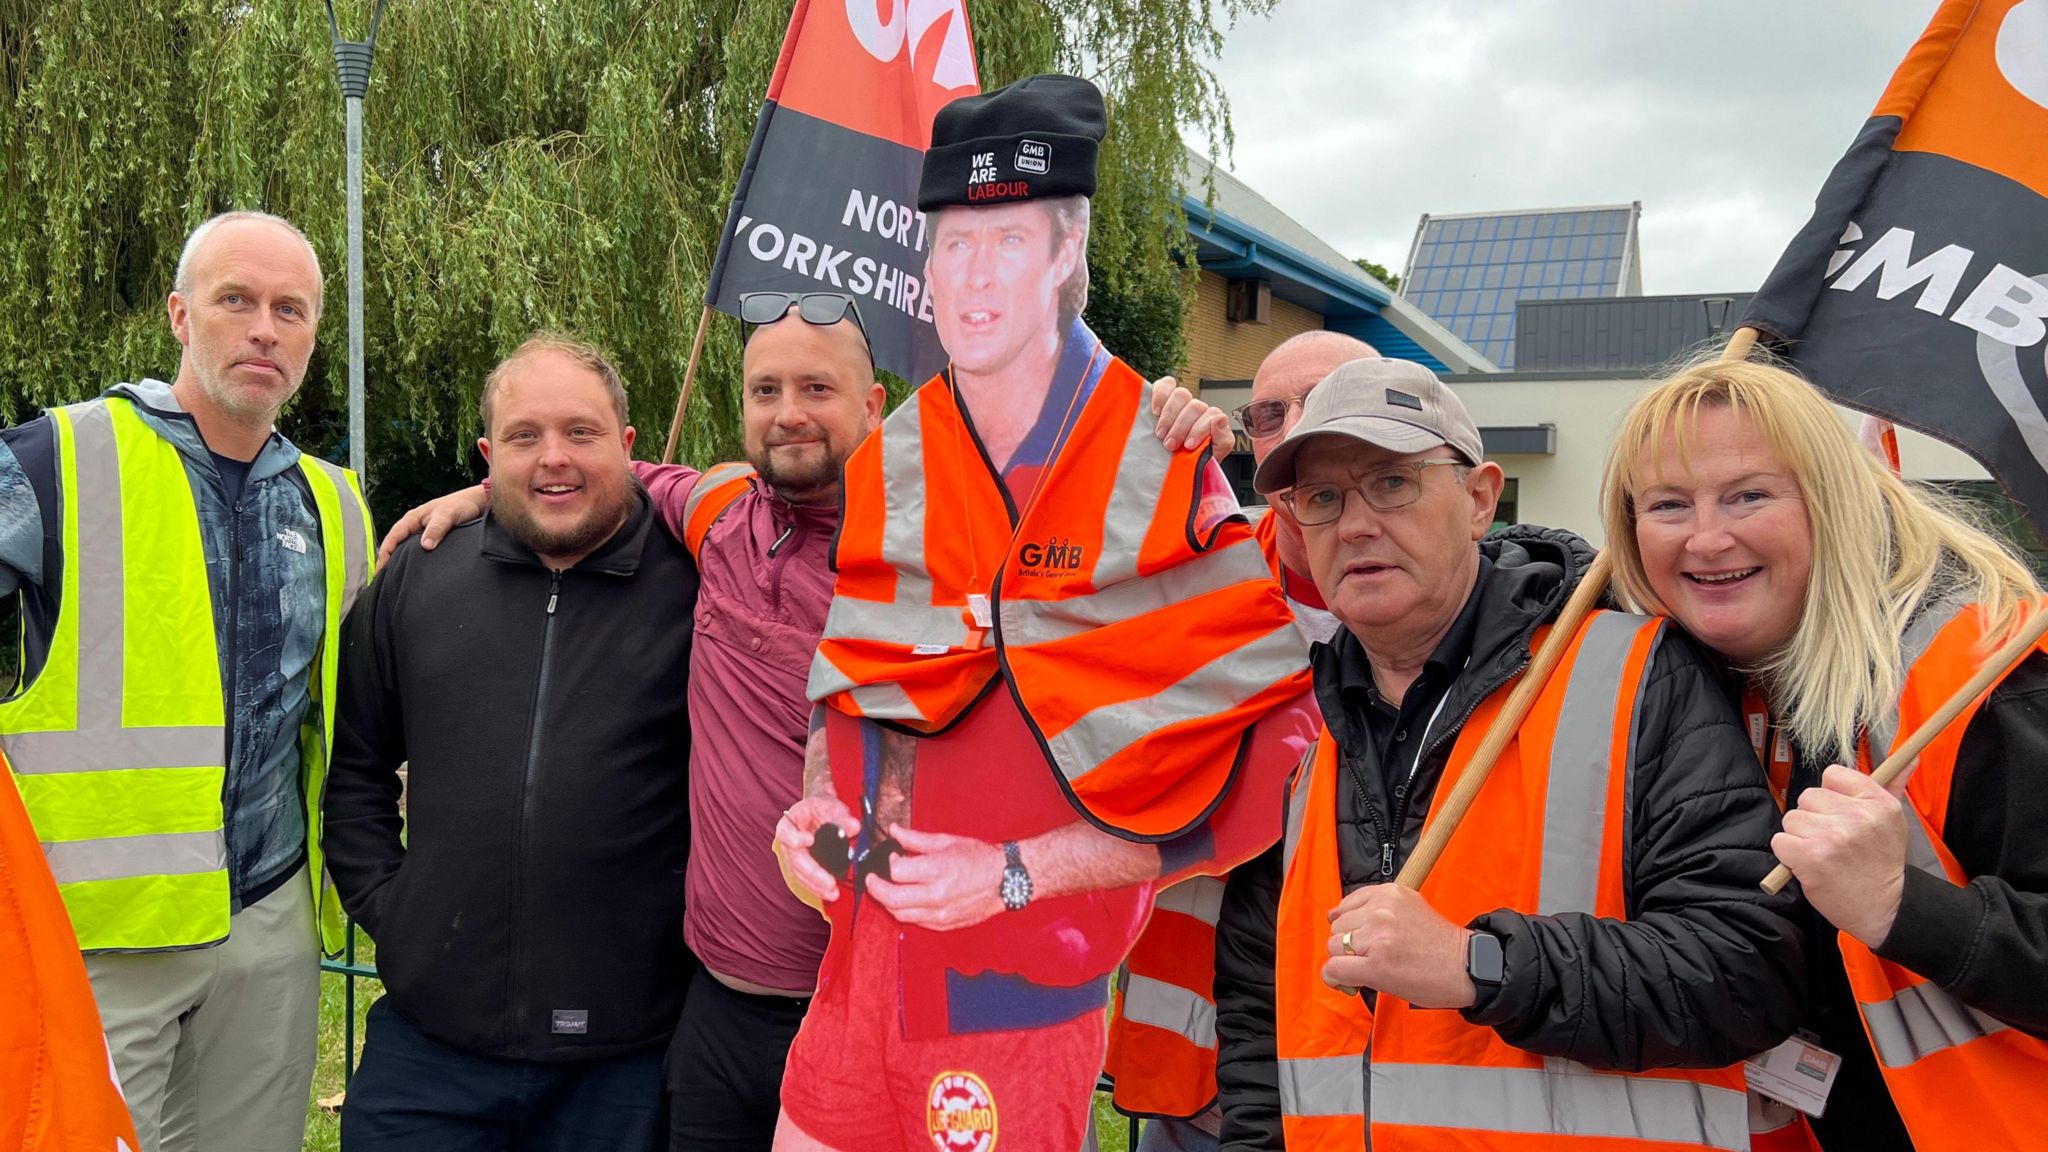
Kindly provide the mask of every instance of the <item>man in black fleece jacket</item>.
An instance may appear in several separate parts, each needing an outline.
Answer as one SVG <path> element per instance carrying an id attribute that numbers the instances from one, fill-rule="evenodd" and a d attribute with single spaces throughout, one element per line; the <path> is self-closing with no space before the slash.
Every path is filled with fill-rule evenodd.
<path id="1" fill-rule="evenodd" d="M 1334 753 L 1296 776 L 1286 842 L 1231 875 L 1218 928 L 1217 993 L 1223 1148 L 1298 1148 L 1355 1144 L 1357 1117 L 1483 1141 L 1496 1132 L 1546 1133 L 1563 1149 L 1580 1137 L 1729 1146 L 1746 1135 L 1739 1075 L 1715 1083 L 1627 1078 L 1628 1107 L 1608 1108 L 1623 1086 L 1602 1073 L 1729 1065 L 1787 1036 L 1803 999 L 1802 944 L 1790 897 L 1761 894 L 1777 812 L 1731 705 L 1699 651 L 1672 627 L 1651 635 L 1612 770 L 1607 749 L 1617 705 L 1577 715 L 1603 751 L 1590 767 L 1548 754 L 1552 777 L 1575 771 L 1604 795 L 1609 772 L 1623 773 L 1619 843 L 1496 843 L 1468 824 L 1451 843 L 1466 862 L 1507 859 L 1479 876 L 1447 859 L 1421 895 L 1392 887 L 1448 770 L 1477 741 L 1459 739 L 1475 711 L 1503 698 L 1529 659 L 1535 631 L 1554 617 L 1590 562 L 1592 549 L 1570 533 L 1524 528 L 1483 540 L 1502 483 L 1461 403 L 1426 370 L 1394 360 L 1343 365 L 1311 393 L 1300 426 L 1260 467 L 1258 486 L 1292 500 L 1319 588 L 1346 628 L 1313 653 L 1318 698 Z M 1601 873 L 1597 894 L 1621 915 L 1510 906 L 1523 851 L 1566 874 L 1619 855 L 1617 874 Z M 1303 893 L 1320 844 L 1332 906 L 1295 914 L 1296 939 L 1277 939 L 1283 892 Z M 1525 724 L 1520 769 L 1504 761 L 1480 796 L 1526 796 L 1534 736 Z M 1455 923 L 1431 906 L 1431 891 L 1482 910 Z M 1607 613 L 1607 632 L 1640 636 L 1657 625 Z M 1330 998 L 1323 977 L 1359 990 L 1357 1002 Z M 1313 948 L 1312 966 L 1287 968 L 1287 954 Z M 1284 1050 L 1307 1018 L 1310 1038 Z M 1592 631 L 1576 651 L 1597 654 Z"/>
<path id="2" fill-rule="evenodd" d="M 513 354 L 487 380 L 481 405 L 493 485 L 488 514 L 454 530 L 432 554 L 405 544 L 348 617 L 341 671 L 337 746 L 326 799 L 328 861 L 346 908 L 374 937 L 387 995 L 372 1007 L 364 1056 L 343 1115 L 342 1140 L 352 1152 L 425 1152 L 453 1147 L 528 1152 L 638 1152 L 664 1146 L 666 1123 L 661 1062 L 691 974 L 682 936 L 687 829 L 685 685 L 698 574 L 683 546 L 656 526 L 646 497 L 630 478 L 625 396 L 616 372 L 594 348 L 555 338 L 535 338 Z M 397 768 L 410 762 L 403 823 Z"/>

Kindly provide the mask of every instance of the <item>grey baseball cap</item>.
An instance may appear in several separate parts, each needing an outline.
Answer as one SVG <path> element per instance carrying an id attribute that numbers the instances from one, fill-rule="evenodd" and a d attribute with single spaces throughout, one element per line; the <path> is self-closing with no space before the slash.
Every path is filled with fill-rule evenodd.
<path id="1" fill-rule="evenodd" d="M 1297 457 L 1305 442 L 1315 436 L 1344 436 L 1402 454 L 1419 452 L 1449 444 L 1467 464 L 1480 464 L 1483 450 L 1479 433 L 1461 400 L 1425 366 L 1400 359 L 1356 359 L 1340 365 L 1314 387 L 1305 401 L 1300 422 L 1257 468 L 1253 487 L 1264 495 L 1294 487 Z"/>

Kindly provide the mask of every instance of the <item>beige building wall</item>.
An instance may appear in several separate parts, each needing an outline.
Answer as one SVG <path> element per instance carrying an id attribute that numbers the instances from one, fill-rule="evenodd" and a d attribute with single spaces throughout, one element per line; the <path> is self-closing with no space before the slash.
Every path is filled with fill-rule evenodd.
<path id="1" fill-rule="evenodd" d="M 1250 380 L 1267 354 L 1290 336 L 1324 327 L 1321 315 L 1276 297 L 1272 299 L 1268 324 L 1234 322 L 1227 319 L 1227 280 L 1220 274 L 1206 270 L 1199 273 L 1196 304 L 1186 322 L 1187 361 L 1176 375 L 1194 391 L 1202 380 Z"/>
<path id="2" fill-rule="evenodd" d="M 1604 546 L 1597 497 L 1608 448 L 1624 411 L 1646 385 L 1644 380 L 1527 379 L 1491 381 L 1453 380 L 1451 384 L 1481 428 L 1555 424 L 1557 449 L 1553 455 L 1502 455 L 1495 457 L 1508 477 L 1518 480 L 1517 521 L 1573 530 L 1598 546 Z M 1987 479 L 1988 473 L 1962 452 L 1923 435 L 1902 428 L 1899 433 L 1902 472 L 1907 478 L 1933 480 Z M 1843 419 L 1854 428 L 1861 415 L 1842 408 Z"/>

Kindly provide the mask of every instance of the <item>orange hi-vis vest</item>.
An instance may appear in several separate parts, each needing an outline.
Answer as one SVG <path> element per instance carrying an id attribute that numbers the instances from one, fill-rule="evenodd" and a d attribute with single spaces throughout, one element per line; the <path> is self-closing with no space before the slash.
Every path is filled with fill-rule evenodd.
<path id="1" fill-rule="evenodd" d="M 77 939 L 4 754 L 0 751 L 0 1150 L 28 1152 L 131 1152 L 139 1145 L 116 1079 Z"/>
<path id="2" fill-rule="evenodd" d="M 683 542 L 694 559 L 700 557 L 702 545 L 714 525 L 728 509 L 749 491 L 756 472 L 752 465 L 744 462 L 729 462 L 716 465 L 700 475 L 685 501 Z"/>
<path id="3" fill-rule="evenodd" d="M 1748 1113 L 1741 1067 L 1619 1073 L 1521 1051 L 1452 1010 L 1420 1010 L 1382 992 L 1374 1008 L 1323 983 L 1331 909 L 1343 898 L 1335 812 L 1343 767 L 1328 728 L 1290 788 L 1276 947 L 1276 1051 L 1285 1143 L 1289 1151 L 1372 1148 L 1377 1152 L 1453 1149 L 1463 1152 L 1529 1152 L 1552 1149 L 1747 1149 Z M 1576 636 L 1420 891 L 1438 912 L 1459 925 L 1503 906 L 1536 915 L 1574 913 L 1625 919 L 1625 816 L 1631 724 L 1644 675 L 1666 623 L 1613 612 L 1595 612 Z M 1509 693 L 1503 686 L 1479 706 L 1462 728 L 1432 802 L 1432 818 L 1463 772 Z"/>
<path id="4" fill-rule="evenodd" d="M 1195 876 L 1162 890 L 1156 897 L 1154 913 L 1125 962 L 1112 1008 L 1104 1070 L 1111 1082 L 1113 1107 L 1127 1116 L 1190 1119 L 1205 1111 L 1216 1099 L 1217 1034 L 1214 995 L 1216 926 L 1225 882 L 1221 877 Z M 1281 579 L 1276 520 L 1269 509 L 1253 519 L 1253 536 L 1275 580 Z"/>
<path id="5" fill-rule="evenodd" d="M 2048 1044 L 1965 1004 L 1922 976 L 1881 958 L 1845 932 L 1839 940 L 1850 986 L 1894 1103 L 1919 1152 L 2048 1149 Z M 1932 606 L 1911 623 L 1902 641 L 1910 664 L 1895 716 L 1886 716 L 1866 730 L 1861 766 L 1869 772 L 1876 748 L 1887 750 L 1916 729 L 1974 674 L 1986 653 L 1982 608 L 1949 603 Z M 1987 688 L 1921 753 L 1906 785 L 1907 865 L 1961 886 L 1969 881 L 1942 839 L 1959 750 L 1969 724 L 1990 694 Z M 2034 603 L 2034 611 L 2048 610 L 2048 599 Z"/>
<path id="6" fill-rule="evenodd" d="M 855 451 L 845 468 L 845 514 L 835 546 L 836 590 L 810 676 L 809 695 L 840 711 L 925 736 L 944 732 L 1000 681 L 1013 696 L 1077 813 L 1110 832 L 1139 841 L 1171 838 L 1198 824 L 1220 801 L 1235 775 L 1256 720 L 1307 691 L 1306 647 L 1243 519 L 1233 514 L 1206 533 L 1197 524 L 1208 450 L 1170 453 L 1157 442 L 1144 379 L 1118 360 L 1108 363 L 1020 513 L 979 449 L 947 375 L 928 382 Z"/>
<path id="7" fill-rule="evenodd" d="M 1113 1084 L 1112 1101 L 1117 1110 L 1128 1116 L 1190 1119 L 1207 1109 L 1216 1098 L 1217 1037 L 1214 995 L 1216 930 L 1224 889 L 1223 878 L 1197 875 L 1159 891 L 1151 918 L 1130 952 L 1118 981 L 1103 1069 Z"/>

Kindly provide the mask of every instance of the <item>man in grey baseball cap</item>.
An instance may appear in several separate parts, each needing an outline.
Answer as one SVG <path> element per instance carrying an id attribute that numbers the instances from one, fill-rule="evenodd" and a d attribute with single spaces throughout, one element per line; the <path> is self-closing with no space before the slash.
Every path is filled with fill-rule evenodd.
<path id="1" fill-rule="evenodd" d="M 1293 780 L 1284 845 L 1231 874 L 1218 922 L 1216 998 L 1223 1148 L 1273 1148 L 1336 1123 L 1365 1108 L 1368 1136 L 1386 1124 L 1456 1130 L 1484 1141 L 1484 1130 L 1737 1146 L 1749 1114 L 1742 1091 L 1719 1072 L 1638 1080 L 1645 1068 L 1720 1068 L 1786 1037 L 1803 997 L 1800 937 L 1786 900 L 1759 892 L 1778 815 L 1732 704 L 1696 647 L 1659 621 L 1599 612 L 1579 632 L 1480 794 L 1474 814 L 1419 892 L 1393 883 L 1443 782 L 1466 771 L 1479 737 L 1529 661 L 1531 648 L 1583 575 L 1594 551 L 1573 533 L 1522 525 L 1489 535 L 1504 480 L 1461 401 L 1427 367 L 1377 358 L 1341 364 L 1308 393 L 1300 422 L 1257 468 L 1254 486 L 1287 505 L 1301 526 L 1312 577 L 1343 628 L 1311 657 L 1324 728 L 1319 749 Z M 1516 1088 L 1505 1111 L 1475 1110 L 1456 1084 L 1507 1084 L 1497 1075 L 1510 1064 Z M 1322 993 L 1325 982 L 1367 993 L 1349 1001 Z"/>

